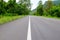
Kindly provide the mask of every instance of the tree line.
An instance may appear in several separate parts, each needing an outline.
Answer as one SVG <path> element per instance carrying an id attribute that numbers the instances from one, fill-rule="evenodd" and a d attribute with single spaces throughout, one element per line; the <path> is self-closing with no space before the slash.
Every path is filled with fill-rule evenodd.
<path id="1" fill-rule="evenodd" d="M 3 1 L 5 0 L 0 0 L 0 15 L 28 15 L 30 11 L 30 1 L 28 0 L 29 1 L 25 0 L 20 0 L 17 4 L 16 0 L 8 0 L 8 2 Z"/>
<path id="2" fill-rule="evenodd" d="M 39 2 L 38 8 L 37 6 L 36 11 L 34 15 L 46 16 L 59 17 L 60 17 L 60 4 L 58 5 L 54 5 L 53 2 L 54 1 L 48 0 L 45 5 L 43 5 L 41 0 Z"/>

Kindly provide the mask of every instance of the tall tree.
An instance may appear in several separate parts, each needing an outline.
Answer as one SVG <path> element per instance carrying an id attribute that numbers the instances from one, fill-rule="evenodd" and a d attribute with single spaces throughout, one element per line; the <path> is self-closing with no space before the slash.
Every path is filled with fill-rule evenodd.
<path id="1" fill-rule="evenodd" d="M 4 14 L 5 12 L 5 4 L 4 0 L 0 0 L 0 14 Z"/>
<path id="2" fill-rule="evenodd" d="M 38 7 L 37 8 L 37 13 L 42 16 L 43 14 L 43 7 L 42 0 L 40 0 L 39 3 Z"/>
<path id="3" fill-rule="evenodd" d="M 16 0 L 9 0 L 6 7 L 8 13 L 15 13 L 15 10 Z"/>
<path id="4" fill-rule="evenodd" d="M 52 0 L 48 0 L 46 6 L 47 12 L 52 6 Z"/>
<path id="5" fill-rule="evenodd" d="M 19 0 L 19 3 L 23 4 L 27 4 L 26 5 L 29 9 L 30 5 L 30 0 Z"/>
<path id="6" fill-rule="evenodd" d="M 52 0 L 48 0 L 46 6 L 45 11 L 46 9 L 47 15 L 47 16 L 50 15 L 49 9 L 50 10 L 51 9 L 53 5 Z"/>

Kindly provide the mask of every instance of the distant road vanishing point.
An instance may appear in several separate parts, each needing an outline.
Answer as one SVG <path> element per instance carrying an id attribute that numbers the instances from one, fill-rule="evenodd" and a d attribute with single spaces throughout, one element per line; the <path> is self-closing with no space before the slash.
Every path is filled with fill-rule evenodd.
<path id="1" fill-rule="evenodd" d="M 0 25 L 0 40 L 60 40 L 60 20 L 50 18 L 46 18 L 37 16 L 29 16 L 25 17 L 21 19 L 16 20 L 2 25 Z"/>

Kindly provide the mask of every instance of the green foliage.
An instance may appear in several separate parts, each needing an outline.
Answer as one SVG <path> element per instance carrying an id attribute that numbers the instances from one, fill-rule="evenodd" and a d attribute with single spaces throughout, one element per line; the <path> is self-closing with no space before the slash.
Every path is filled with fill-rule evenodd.
<path id="1" fill-rule="evenodd" d="M 43 14 L 43 8 L 42 1 L 40 1 L 38 6 L 37 9 L 37 13 L 42 16 Z"/>
<path id="2" fill-rule="evenodd" d="M 53 6 L 49 11 L 49 12 L 51 16 L 55 16 L 60 17 L 60 6 Z"/>
<path id="3" fill-rule="evenodd" d="M 3 14 L 1 15 L 5 15 L 7 12 L 9 16 L 10 14 L 10 13 L 14 15 L 16 14 L 19 15 L 28 15 L 30 10 L 27 4 L 28 3 L 24 3 L 28 1 L 24 1 L 23 3 L 16 3 L 16 0 L 10 0 L 7 2 L 1 1 L 0 4 L 0 15 Z"/>
<path id="4" fill-rule="evenodd" d="M 59 17 L 60 17 L 60 5 L 53 5 L 52 1 L 47 1 L 47 3 L 45 7 L 43 6 L 42 1 L 40 1 L 38 7 L 37 8 L 37 12 L 34 13 L 34 15 L 46 16 Z"/>
<path id="5" fill-rule="evenodd" d="M 0 14 L 4 14 L 6 12 L 5 9 L 5 2 L 0 2 Z"/>
<path id="6" fill-rule="evenodd" d="M 22 16 L 0 16 L 1 17 L 0 20 L 0 25 L 6 23 L 14 20 L 20 18 L 24 17 Z"/>

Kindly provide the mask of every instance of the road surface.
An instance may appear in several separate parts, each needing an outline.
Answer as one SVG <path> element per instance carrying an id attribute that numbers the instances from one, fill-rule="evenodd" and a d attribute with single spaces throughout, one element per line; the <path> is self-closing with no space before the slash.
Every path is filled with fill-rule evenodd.
<path id="1" fill-rule="evenodd" d="M 57 20 L 57 19 L 52 19 L 52 18 L 43 18 L 43 17 L 39 17 L 39 16 L 28 16 L 21 19 L 19 19 L 15 21 L 6 24 L 8 24 L 0 25 L 0 40 L 27 40 L 28 37 L 27 37 L 27 34 L 28 34 L 28 27 L 30 27 L 30 31 L 29 31 L 31 34 L 28 35 L 31 35 L 31 39 L 30 40 L 60 40 L 60 20 Z M 29 19 L 29 18 L 31 18 Z M 29 21 L 30 20 L 30 21 Z M 30 25 L 29 24 L 30 24 Z"/>
<path id="2" fill-rule="evenodd" d="M 60 40 L 60 20 L 56 20 L 47 18 L 39 17 L 33 17 L 35 16 L 31 17 L 31 27 L 32 33 L 31 31 L 32 35 L 32 40 Z"/>
<path id="3" fill-rule="evenodd" d="M 28 24 L 28 17 L 23 17 L 25 18 L 19 19 L 18 20 L 5 24 L 0 26 L 0 40 L 27 40 L 27 36 Z"/>

